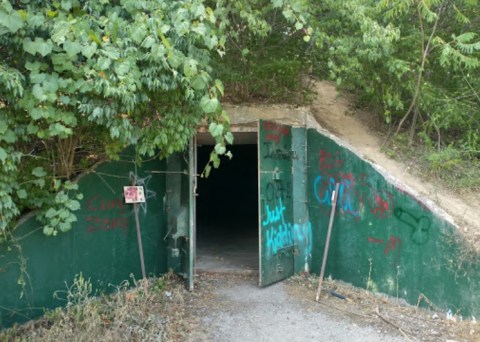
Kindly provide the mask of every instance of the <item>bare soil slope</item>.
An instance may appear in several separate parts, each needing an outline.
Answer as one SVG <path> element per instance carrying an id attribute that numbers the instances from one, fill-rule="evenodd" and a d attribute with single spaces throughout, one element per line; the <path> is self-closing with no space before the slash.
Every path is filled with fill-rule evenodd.
<path id="1" fill-rule="evenodd" d="M 480 208 L 480 195 L 471 193 L 457 193 L 443 187 L 432 179 L 428 180 L 421 177 L 413 165 L 405 164 L 390 158 L 381 151 L 383 140 L 379 133 L 371 128 L 379 126 L 373 114 L 353 108 L 352 103 L 348 98 L 339 94 L 335 88 L 335 83 L 322 81 L 314 83 L 314 90 L 317 94 L 311 106 L 311 111 L 315 118 L 322 127 L 345 142 L 366 159 L 371 161 L 385 169 L 387 173 L 398 179 L 423 197 L 431 200 L 451 216 L 453 221 L 477 250 L 480 250 L 480 222 L 479 218 Z"/>

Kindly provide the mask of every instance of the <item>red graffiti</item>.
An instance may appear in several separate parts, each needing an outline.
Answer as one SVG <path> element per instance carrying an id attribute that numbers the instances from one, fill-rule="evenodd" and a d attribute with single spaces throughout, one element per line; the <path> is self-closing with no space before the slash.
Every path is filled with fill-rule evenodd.
<path id="1" fill-rule="evenodd" d="M 387 255 L 392 251 L 399 248 L 401 244 L 401 240 L 400 237 L 390 236 L 390 237 L 386 243 L 386 246 L 384 250 L 384 254 Z M 372 237 L 368 237 L 368 241 L 372 243 L 383 244 L 385 243 L 385 240 Z"/>
<path id="2" fill-rule="evenodd" d="M 125 208 L 125 204 L 122 198 L 103 200 L 105 199 L 100 199 L 100 195 L 96 195 L 89 198 L 86 203 L 87 209 L 90 211 L 105 211 L 113 209 L 120 209 L 124 210 Z"/>
<path id="3" fill-rule="evenodd" d="M 332 157 L 332 154 L 322 149 L 319 153 L 319 166 L 321 171 L 323 171 L 330 170 L 334 168 L 337 169 L 342 167 L 343 165 L 343 161 L 341 160 L 339 152 L 336 152 L 334 157 Z"/>
<path id="4" fill-rule="evenodd" d="M 85 220 L 88 224 L 86 229 L 87 233 L 93 233 L 101 231 L 110 231 L 120 229 L 124 235 L 128 227 L 128 219 L 126 216 L 126 206 L 122 198 L 108 199 L 103 199 L 98 195 L 94 195 L 87 200 L 86 204 L 87 210 L 95 214 L 87 216 Z M 107 217 L 103 215 L 108 215 Z M 110 212 L 110 215 L 107 214 Z"/>
<path id="5" fill-rule="evenodd" d="M 266 132 L 266 140 L 268 141 L 272 141 L 276 144 L 278 144 L 283 136 L 288 136 L 290 133 L 290 129 L 288 126 L 280 125 L 276 123 L 267 121 L 266 121 L 264 122 L 263 123 L 263 127 Z"/>
<path id="6" fill-rule="evenodd" d="M 320 150 L 319 154 L 320 170 L 330 169 L 331 167 L 329 160 L 331 158 L 331 154 L 328 152 L 324 150 Z"/>
<path id="7" fill-rule="evenodd" d="M 93 233 L 99 231 L 108 231 L 117 229 L 121 229 L 123 234 L 125 234 L 128 227 L 128 219 L 125 217 L 116 217 L 111 219 L 107 217 L 107 218 L 96 216 L 86 216 L 86 221 L 90 223 L 87 228 L 87 233 Z"/>
<path id="8" fill-rule="evenodd" d="M 381 218 L 387 216 L 387 214 L 391 214 L 389 210 L 390 206 L 388 200 L 384 200 L 377 194 L 375 198 L 376 206 L 371 210 L 373 214 Z"/>
<path id="9" fill-rule="evenodd" d="M 400 247 L 401 241 L 402 240 L 398 237 L 390 236 L 390 237 L 384 250 L 384 254 L 388 255 L 387 254 L 391 251 L 394 250 L 398 247 Z"/>

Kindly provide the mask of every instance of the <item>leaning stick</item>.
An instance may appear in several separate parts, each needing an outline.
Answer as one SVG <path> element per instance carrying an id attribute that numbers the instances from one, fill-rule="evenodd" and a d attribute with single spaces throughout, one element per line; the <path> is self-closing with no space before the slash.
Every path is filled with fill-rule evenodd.
<path id="1" fill-rule="evenodd" d="M 329 223 L 324 254 L 321 268 L 321 272 L 320 274 L 318 287 L 316 295 L 316 301 L 318 302 L 320 298 L 320 294 L 321 292 L 325 269 L 329 246 L 331 235 L 335 212 L 337 200 L 339 188 L 340 183 L 336 183 L 335 189 L 332 195 L 332 205 Z"/>

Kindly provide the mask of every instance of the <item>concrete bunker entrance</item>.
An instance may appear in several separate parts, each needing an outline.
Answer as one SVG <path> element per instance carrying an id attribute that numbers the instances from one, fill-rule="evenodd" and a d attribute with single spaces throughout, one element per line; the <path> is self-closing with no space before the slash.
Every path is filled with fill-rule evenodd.
<path id="1" fill-rule="evenodd" d="M 253 272 L 258 271 L 259 244 L 258 239 L 258 178 L 257 133 L 235 133 L 235 145 L 229 147 L 233 154 L 233 159 L 223 158 L 219 169 L 213 169 L 209 177 L 205 178 L 198 177 L 197 183 L 196 210 L 196 270 L 210 272 Z M 201 174 L 214 146 L 208 141 L 197 135 L 197 174 Z"/>

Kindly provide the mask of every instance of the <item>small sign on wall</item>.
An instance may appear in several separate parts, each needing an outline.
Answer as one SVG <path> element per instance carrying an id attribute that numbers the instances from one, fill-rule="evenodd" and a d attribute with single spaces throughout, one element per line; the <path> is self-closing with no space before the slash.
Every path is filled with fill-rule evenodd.
<path id="1" fill-rule="evenodd" d="M 125 203 L 143 203 L 145 202 L 145 198 L 143 186 L 124 186 L 124 191 Z"/>

